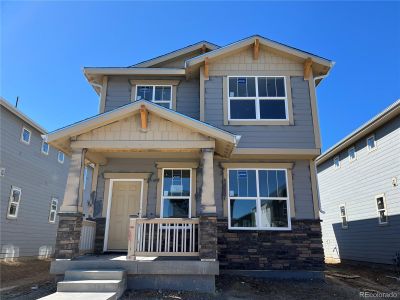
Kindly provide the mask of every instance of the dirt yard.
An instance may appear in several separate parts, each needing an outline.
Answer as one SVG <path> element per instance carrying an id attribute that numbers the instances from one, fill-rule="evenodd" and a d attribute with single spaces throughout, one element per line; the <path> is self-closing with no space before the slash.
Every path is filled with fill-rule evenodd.
<path id="1" fill-rule="evenodd" d="M 386 276 L 395 276 L 393 271 L 378 268 L 340 264 L 336 265 L 327 265 L 326 281 L 274 281 L 244 277 L 217 276 L 217 291 L 215 295 L 197 293 L 164 291 L 143 291 L 139 292 L 131 291 L 126 292 L 123 299 L 169 299 L 173 300 L 198 299 L 264 299 L 284 300 L 299 299 L 330 299 L 334 298 L 341 299 L 359 299 L 360 292 L 368 292 L 372 294 L 377 292 L 384 293 L 396 293 L 400 300 L 400 282 Z M 0 263 L 1 292 L 0 299 L 36 299 L 55 292 L 56 288 L 53 277 L 48 274 L 50 262 L 37 260 L 28 262 L 8 263 Z M 395 299 L 392 295 L 391 299 Z"/>

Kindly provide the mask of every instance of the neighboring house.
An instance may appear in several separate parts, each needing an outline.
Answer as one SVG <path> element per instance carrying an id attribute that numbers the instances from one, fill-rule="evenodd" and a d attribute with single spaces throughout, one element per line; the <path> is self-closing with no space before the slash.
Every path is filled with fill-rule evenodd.
<path id="1" fill-rule="evenodd" d="M 47 134 L 49 144 L 72 157 L 63 204 L 60 210 L 60 220 L 55 257 L 72 259 L 52 262 L 52 273 L 59 275 L 72 268 L 124 268 L 128 274 L 128 286 L 134 288 L 172 288 L 213 290 L 214 276 L 220 272 L 257 272 L 279 276 L 318 276 L 324 268 L 314 159 L 320 154 L 321 149 L 315 87 L 329 72 L 334 62 L 315 55 L 255 35 L 223 47 L 207 42 L 201 42 L 129 67 L 84 67 L 84 74 L 100 97 L 99 114 Z M 128 253 L 120 259 L 109 260 L 110 256 L 98 256 L 99 263 L 74 258 L 79 254 L 78 238 L 81 234 L 81 191 L 84 159 L 94 163 L 92 191 L 94 201 L 94 215 L 97 226 L 95 245 L 97 253 Z"/>
<path id="2" fill-rule="evenodd" d="M 396 254 L 400 252 L 400 111 L 400 100 L 398 100 L 382 112 L 329 149 L 317 159 L 318 180 L 322 215 L 321 213 L 324 250 L 327 261 L 352 260 L 388 264 L 392 264 Z"/>
<path id="3" fill-rule="evenodd" d="M 54 253 L 54 249 L 58 223 L 57 213 L 63 199 L 69 166 L 69 157 L 46 143 L 41 136 L 47 133 L 43 128 L 1 97 L 0 100 L 0 165 L 1 173 L 0 182 L 1 212 L 0 221 L 1 251 L 0 258 L 10 259 L 17 257 L 48 257 Z"/>

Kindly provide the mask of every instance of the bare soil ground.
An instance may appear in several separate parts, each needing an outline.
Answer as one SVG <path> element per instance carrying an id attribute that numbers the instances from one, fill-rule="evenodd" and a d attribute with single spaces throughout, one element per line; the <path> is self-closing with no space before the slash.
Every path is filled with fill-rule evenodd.
<path id="1" fill-rule="evenodd" d="M 396 293 L 400 300 L 400 282 L 386 276 L 395 276 L 393 271 L 375 267 L 356 266 L 347 264 L 338 264 L 336 265 L 327 265 L 326 277 L 324 281 L 317 280 L 299 281 L 276 281 L 234 276 L 217 276 L 217 291 L 214 295 L 189 292 L 165 291 L 128 291 L 124 294 L 123 299 L 166 299 L 181 300 L 192 299 L 197 300 L 234 299 L 270 299 L 279 300 L 304 299 L 308 300 L 312 298 L 320 300 L 337 298 L 338 299 L 360 299 L 359 292 L 367 292 Z M 0 262 L 0 276 L 1 280 L 0 299 L 36 299 L 57 291 L 53 276 L 48 274 L 50 261 L 34 260 L 30 261 L 11 263 Z"/>

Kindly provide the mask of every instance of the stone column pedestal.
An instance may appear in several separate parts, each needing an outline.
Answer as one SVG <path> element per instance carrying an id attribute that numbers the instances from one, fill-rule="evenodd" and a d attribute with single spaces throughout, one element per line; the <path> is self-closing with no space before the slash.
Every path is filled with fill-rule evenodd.
<path id="1" fill-rule="evenodd" d="M 202 261 L 217 261 L 217 216 L 211 216 L 203 215 L 199 217 L 199 256 Z"/>
<path id="2" fill-rule="evenodd" d="M 83 217 L 82 213 L 67 213 L 59 212 L 59 223 L 57 233 L 56 243 L 55 250 L 55 259 L 71 259 L 75 257 L 79 256 L 79 244 L 80 240 Z"/>

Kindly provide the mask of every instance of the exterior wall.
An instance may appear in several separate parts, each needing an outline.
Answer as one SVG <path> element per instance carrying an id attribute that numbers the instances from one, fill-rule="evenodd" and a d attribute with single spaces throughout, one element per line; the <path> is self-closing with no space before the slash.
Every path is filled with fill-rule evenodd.
<path id="1" fill-rule="evenodd" d="M 131 85 L 129 80 L 134 79 L 147 79 L 151 80 L 160 79 L 178 79 L 174 77 L 145 77 L 145 78 L 122 76 L 109 76 L 105 106 L 105 112 L 112 110 L 127 104 L 131 103 Z M 185 78 L 177 78 L 181 80 L 177 88 L 176 105 L 177 111 L 196 119 L 199 119 L 199 80 L 197 79 L 186 80 Z"/>
<path id="2" fill-rule="evenodd" d="M 1 136 L 1 147 L 0 166 L 5 168 L 5 176 L 0 178 L 1 186 L 0 190 L 1 206 L 0 226 L 1 230 L 1 258 L 8 251 L 15 251 L 15 256 L 38 256 L 39 252 L 53 254 L 58 224 L 58 216 L 55 223 L 48 222 L 51 197 L 59 199 L 58 208 L 62 205 L 69 164 L 69 159 L 66 155 L 64 163 L 60 164 L 57 159 L 58 151 L 50 146 L 49 155 L 41 154 L 41 147 L 42 141 L 41 134 L 1 106 Z M 7 215 L 11 186 L 16 186 L 22 189 L 18 215 L 16 219 L 7 219 Z M 29 146 L 19 141 L 23 125 L 31 131 L 31 140 Z"/>
<path id="3" fill-rule="evenodd" d="M 400 115 L 375 131 L 375 138 L 377 142 L 377 147 L 376 151 L 368 152 L 366 145 L 366 137 L 358 141 L 355 145 L 358 160 L 349 163 L 347 149 L 340 154 L 341 166 L 338 170 L 333 168 L 333 158 L 318 166 L 318 176 L 320 196 L 323 214 L 321 214 L 324 249 L 326 258 L 337 258 L 391 264 L 396 251 L 400 251 L 400 186 L 393 187 L 391 178 L 396 177 L 400 182 Z M 389 224 L 379 226 L 375 196 L 385 193 Z M 339 208 L 340 204 L 345 204 L 347 213 L 348 229 L 342 229 Z"/>
<path id="4" fill-rule="evenodd" d="M 228 131 L 242 136 L 238 148 L 292 148 L 311 149 L 315 148 L 315 142 L 311 109 L 311 103 L 308 82 L 304 81 L 303 77 L 291 77 L 291 88 L 293 107 L 294 125 L 276 126 L 244 125 L 224 125 L 223 104 L 223 76 L 210 76 L 209 80 L 205 80 L 205 122 Z M 238 70 L 236 74 L 242 74 Z"/>

